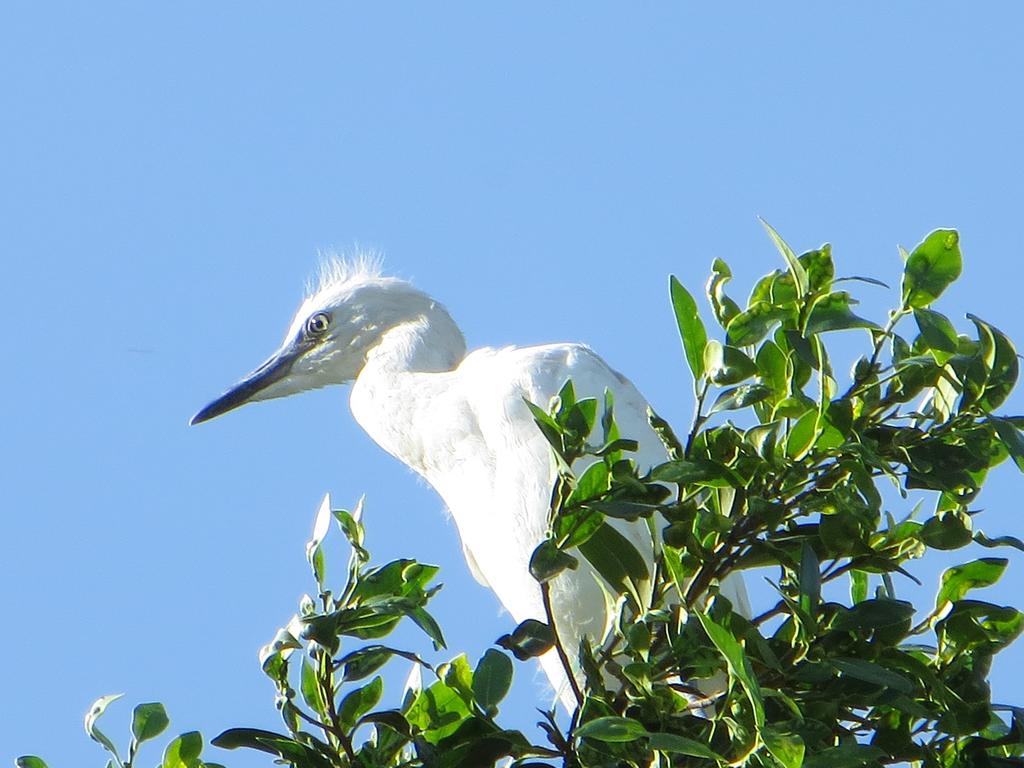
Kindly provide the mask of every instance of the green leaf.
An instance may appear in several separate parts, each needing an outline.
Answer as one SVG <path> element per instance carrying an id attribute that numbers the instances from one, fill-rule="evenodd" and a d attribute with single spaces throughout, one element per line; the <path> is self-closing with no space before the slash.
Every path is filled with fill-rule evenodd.
<path id="1" fill-rule="evenodd" d="M 303 657 L 301 665 L 300 684 L 300 689 L 303 699 L 310 708 L 319 715 L 326 715 L 326 707 L 317 680 L 315 671 L 307 658 Z"/>
<path id="2" fill-rule="evenodd" d="M 182 734 L 170 742 L 164 752 L 160 768 L 198 768 L 202 765 L 199 759 L 202 751 L 203 739 L 199 732 L 193 731 Z"/>
<path id="3" fill-rule="evenodd" d="M 800 592 L 799 601 L 801 609 L 809 615 L 814 617 L 821 599 L 821 586 L 820 563 L 812 547 L 805 541 L 802 546 L 799 576 L 799 588 Z"/>
<path id="4" fill-rule="evenodd" d="M 707 635 L 725 660 L 731 677 L 739 681 L 753 709 L 756 723 L 759 728 L 764 725 L 764 715 L 763 698 L 756 678 L 753 673 L 743 648 L 730 631 L 716 622 L 710 616 L 694 609 L 692 614 L 697 617 Z"/>
<path id="5" fill-rule="evenodd" d="M 762 401 L 772 395 L 772 390 L 767 386 L 760 384 L 745 384 L 722 392 L 716 399 L 709 412 L 713 414 L 721 411 L 741 409 Z"/>
<path id="6" fill-rule="evenodd" d="M 348 693 L 342 700 L 339 706 L 338 713 L 340 720 L 346 727 L 351 728 L 359 719 L 373 708 L 380 700 L 383 690 L 383 682 L 381 677 L 377 676 L 369 683 Z"/>
<path id="7" fill-rule="evenodd" d="M 364 679 L 384 665 L 395 653 L 394 649 L 381 645 L 370 645 L 352 652 L 341 658 L 336 662 L 342 671 L 342 681 L 349 682 Z M 303 676 L 303 693 L 305 693 L 305 670 Z M 316 709 L 311 703 L 312 708 Z"/>
<path id="8" fill-rule="evenodd" d="M 537 546 L 532 555 L 529 564 L 529 570 L 534 579 L 540 583 L 545 583 L 564 571 L 568 569 L 574 569 L 578 567 L 578 560 L 571 555 L 559 549 L 557 545 L 553 540 L 547 539 Z"/>
<path id="9" fill-rule="evenodd" d="M 47 764 L 40 757 L 32 755 L 26 755 L 15 758 L 15 762 L 16 768 L 48 768 Z"/>
<path id="10" fill-rule="evenodd" d="M 497 705 L 507 694 L 511 684 L 513 675 L 513 665 L 511 661 L 505 654 L 493 649 L 488 649 L 479 662 L 473 674 L 472 688 L 475 699 L 486 711 Z"/>
<path id="11" fill-rule="evenodd" d="M 102 716 L 109 704 L 125 695 L 123 694 L 114 694 L 101 697 L 93 703 L 84 718 L 84 725 L 86 733 L 95 741 L 99 743 L 110 753 L 114 756 L 120 765 L 121 760 L 112 741 L 96 727 L 97 720 Z"/>
<path id="12" fill-rule="evenodd" d="M 131 727 L 134 740 L 138 744 L 156 737 L 166 729 L 170 722 L 163 704 L 156 702 L 137 705 L 133 711 Z"/>
<path id="13" fill-rule="evenodd" d="M 996 328 L 972 314 L 968 313 L 968 317 L 977 328 L 982 349 L 986 352 L 987 374 L 984 389 L 979 403 L 986 411 L 991 412 L 1004 402 L 1015 386 L 1019 373 L 1019 361 L 1015 347 L 1008 337 Z"/>
<path id="14" fill-rule="evenodd" d="M 983 547 L 990 548 L 1009 546 L 1024 552 L 1024 541 L 1016 537 L 1010 536 L 1002 536 L 991 539 L 979 532 L 974 535 L 974 541 Z"/>
<path id="15" fill-rule="evenodd" d="M 910 254 L 904 266 L 902 293 L 904 306 L 910 308 L 921 308 L 926 307 L 936 300 L 952 282 L 960 276 L 962 268 L 962 257 L 959 245 L 959 236 L 955 229 L 937 229 L 928 235 Z"/>
<path id="16" fill-rule="evenodd" d="M 914 685 L 911 680 L 876 663 L 861 659 L 845 658 L 832 658 L 828 662 L 845 676 L 870 683 L 875 684 L 908 694 L 914 692 Z"/>
<path id="17" fill-rule="evenodd" d="M 825 292 L 829 290 L 834 280 L 835 269 L 831 245 L 826 243 L 819 249 L 812 250 L 799 255 L 799 263 L 807 270 L 809 288 L 811 292 Z M 844 278 L 849 281 L 858 278 Z"/>
<path id="18" fill-rule="evenodd" d="M 698 741 L 671 733 L 648 733 L 648 746 L 654 750 L 703 758 L 720 761 L 725 759 L 706 745 Z"/>
<path id="19" fill-rule="evenodd" d="M 952 550 L 968 545 L 972 540 L 971 522 L 969 516 L 957 510 L 949 510 L 938 514 L 925 522 L 918 534 L 921 541 L 928 547 L 941 550 Z"/>
<path id="20" fill-rule="evenodd" d="M 640 722 L 629 718 L 613 716 L 604 716 L 584 723 L 575 730 L 574 735 L 578 738 L 590 738 L 605 742 L 631 742 L 649 735 L 647 730 Z"/>
<path id="21" fill-rule="evenodd" d="M 404 715 L 412 727 L 424 732 L 424 737 L 430 744 L 435 744 L 456 732 L 471 715 L 467 704 L 459 692 L 439 680 L 419 693 Z"/>
<path id="22" fill-rule="evenodd" d="M 764 727 L 761 732 L 761 736 L 770 753 L 782 764 L 783 768 L 801 768 L 804 759 L 805 745 L 801 737 L 795 734 L 784 733 L 770 727 Z"/>
<path id="23" fill-rule="evenodd" d="M 629 590 L 640 603 L 640 591 L 639 583 L 650 579 L 646 561 L 634 545 L 612 526 L 606 523 L 598 528 L 588 540 L 579 546 L 579 550 L 593 567 L 608 583 L 614 589 L 621 593 Z"/>
<path id="24" fill-rule="evenodd" d="M 554 635 L 549 625 L 534 619 L 527 619 L 518 625 L 512 633 L 504 635 L 496 640 L 496 644 L 512 652 L 515 657 L 521 661 L 541 655 L 551 649 L 554 644 Z"/>
<path id="25" fill-rule="evenodd" d="M 723 345 L 716 340 L 710 340 L 705 347 L 704 364 L 706 373 L 710 381 L 716 385 L 723 386 L 736 384 L 758 373 L 757 365 L 741 350 L 735 347 Z"/>
<path id="26" fill-rule="evenodd" d="M 850 573 L 850 590 L 851 602 L 856 605 L 867 600 L 868 595 L 869 577 L 866 572 L 858 570 L 852 570 Z"/>
<path id="27" fill-rule="evenodd" d="M 707 341 L 707 333 L 698 311 L 696 303 L 692 296 L 683 286 L 675 276 L 670 276 L 670 294 L 677 325 L 689 366 L 695 380 L 699 380 L 704 374 L 704 351 Z"/>
<path id="28" fill-rule="evenodd" d="M 249 748 L 277 756 L 290 763 L 307 768 L 333 768 L 329 760 L 314 749 L 284 735 L 260 729 L 248 728 L 233 728 L 222 733 L 211 741 L 211 745 L 224 749 Z"/>
<path id="29" fill-rule="evenodd" d="M 749 346 L 757 343 L 765 337 L 774 325 L 787 317 L 790 313 L 767 302 L 761 301 L 755 303 L 732 318 L 727 327 L 727 339 L 729 344 L 735 347 Z"/>
<path id="30" fill-rule="evenodd" d="M 811 336 L 827 332 L 862 328 L 874 330 L 879 330 L 878 325 L 853 313 L 849 306 L 855 303 L 847 292 L 835 292 L 816 301 L 812 309 L 808 319 L 805 332 L 807 336 Z"/>
<path id="31" fill-rule="evenodd" d="M 722 259 L 716 258 L 712 266 L 712 274 L 707 283 L 706 292 L 716 318 L 719 323 L 723 328 L 727 327 L 730 320 L 740 312 L 738 305 L 724 293 L 724 285 L 731 279 L 732 274 L 728 266 Z"/>
<path id="32" fill-rule="evenodd" d="M 658 505 L 631 501 L 614 499 L 609 501 L 594 501 L 586 503 L 586 508 L 596 510 L 609 517 L 631 521 L 635 521 L 641 518 L 648 518 L 662 507 Z"/>
<path id="33" fill-rule="evenodd" d="M 789 457 L 798 459 L 805 455 L 814 445 L 818 435 L 818 412 L 809 410 L 800 417 L 790 430 L 786 445 L 786 453 Z"/>
<path id="34" fill-rule="evenodd" d="M 775 229 L 764 220 L 759 219 L 768 233 L 778 251 L 784 258 L 797 290 L 798 296 L 802 298 L 808 294 L 809 284 L 807 272 L 792 249 L 781 237 Z"/>
<path id="35" fill-rule="evenodd" d="M 679 459 L 664 463 L 653 468 L 651 472 L 651 480 L 658 482 L 668 482 L 683 485 L 697 484 L 712 487 L 728 486 L 732 473 L 728 468 L 714 462 L 704 459 L 697 459 L 691 460 Z"/>
<path id="36" fill-rule="evenodd" d="M 948 318 L 940 313 L 926 308 L 916 308 L 914 314 L 921 336 L 928 345 L 929 349 L 942 351 L 947 353 L 954 354 L 958 351 L 959 345 L 957 332 Z"/>
<path id="37" fill-rule="evenodd" d="M 885 757 L 886 753 L 878 747 L 852 742 L 845 742 L 839 746 L 827 748 L 806 757 L 803 768 L 862 768 L 878 765 L 880 759 Z"/>
<path id="38" fill-rule="evenodd" d="M 787 356 L 774 341 L 768 340 L 759 348 L 755 360 L 761 382 L 772 389 L 777 401 L 788 396 L 790 390 L 788 365 Z"/>
<path id="39" fill-rule="evenodd" d="M 1008 560 L 1004 558 L 982 558 L 969 563 L 949 568 L 942 574 L 940 587 L 936 600 L 936 608 L 941 609 L 946 603 L 958 601 L 965 596 L 970 590 L 990 586 L 998 581 L 1008 565 Z"/>
<path id="40" fill-rule="evenodd" d="M 991 417 L 990 420 L 1000 440 L 1019 469 L 1024 472 L 1024 440 L 1019 431 L 1011 421 L 997 417 Z"/>
<path id="41" fill-rule="evenodd" d="M 423 608 L 415 608 L 408 613 L 409 617 L 431 640 L 435 650 L 440 650 L 446 647 L 446 645 L 441 628 L 433 617 Z"/>

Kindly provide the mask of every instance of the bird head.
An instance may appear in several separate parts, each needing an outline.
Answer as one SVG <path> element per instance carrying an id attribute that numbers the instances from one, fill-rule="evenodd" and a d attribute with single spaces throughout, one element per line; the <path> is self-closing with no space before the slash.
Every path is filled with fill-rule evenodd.
<path id="1" fill-rule="evenodd" d="M 438 305 L 404 281 L 380 275 L 378 262 L 367 257 L 353 261 L 333 259 L 321 266 L 319 279 L 301 303 L 279 348 L 271 357 L 222 395 L 198 412 L 189 423 L 193 425 L 207 421 L 247 403 L 288 396 L 306 390 L 347 383 L 355 379 L 366 364 L 367 357 L 391 329 L 415 322 Z"/>

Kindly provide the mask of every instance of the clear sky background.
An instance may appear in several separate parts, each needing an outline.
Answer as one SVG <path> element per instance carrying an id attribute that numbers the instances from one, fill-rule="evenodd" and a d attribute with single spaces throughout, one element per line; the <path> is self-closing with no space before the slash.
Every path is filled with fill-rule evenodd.
<path id="1" fill-rule="evenodd" d="M 0 763 L 26 751 L 42 754 L 54 766 L 103 765 L 104 755 L 81 731 L 82 713 L 101 693 L 127 693 L 108 713 L 107 731 L 124 741 L 131 702 L 166 701 L 175 732 L 200 727 L 209 738 L 230 725 L 278 726 L 270 686 L 255 657 L 312 586 L 303 552 L 316 506 L 325 490 L 344 506 L 366 493 L 369 545 L 379 560 L 408 555 L 440 564 L 446 587 L 433 604 L 454 652 L 466 650 L 474 660 L 512 621 L 470 576 L 438 497 L 361 433 L 339 388 L 251 407 L 195 429 L 187 418 L 276 347 L 321 249 L 360 246 L 383 250 L 390 269 L 446 302 L 472 346 L 587 341 L 634 381 L 663 414 L 683 424 L 692 410 L 689 382 L 666 297 L 669 272 L 698 291 L 715 256 L 734 266 L 737 296 L 780 261 L 754 217 L 765 216 L 799 250 L 832 241 L 842 274 L 868 274 L 891 282 L 893 291 L 864 287 L 876 313 L 893 297 L 901 266 L 895 245 L 912 246 L 933 227 L 961 228 L 966 275 L 938 304 L 965 329 L 964 312 L 974 311 L 1022 341 L 1021 296 L 1023 6 L 1016 3 L 672 3 L 365 4 L 194 2 L 8 2 L 0 8 L 0 316 L 4 333 L 0 459 L 0 631 L 4 644 Z M 1004 465 L 981 500 L 986 531 L 1023 535 L 1020 475 Z M 507 722 L 528 728 L 543 683 L 530 666 L 519 666 Z M 1021 704 L 1024 651 L 1006 652 L 995 674 L 996 696 Z M 1021 557 L 990 599 L 1018 602 L 1024 586 Z M 210 757 L 239 767 L 270 764 L 259 756 L 210 752 Z M 410 630 L 398 642 L 429 653 L 427 642 Z M 930 602 L 934 582 L 910 596 Z M 1005 410 L 1024 411 L 1019 394 Z"/>

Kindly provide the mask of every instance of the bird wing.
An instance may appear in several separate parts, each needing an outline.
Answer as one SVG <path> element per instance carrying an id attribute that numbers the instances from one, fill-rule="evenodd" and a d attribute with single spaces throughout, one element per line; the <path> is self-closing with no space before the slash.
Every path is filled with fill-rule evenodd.
<path id="1" fill-rule="evenodd" d="M 550 504 L 556 473 L 550 446 L 537 427 L 525 401 L 546 408 L 568 379 L 572 380 L 578 398 L 593 397 L 602 402 L 606 389 L 613 395 L 615 417 L 622 437 L 637 440 L 640 449 L 632 455 L 642 472 L 667 459 L 666 449 L 648 423 L 646 401 L 628 379 L 614 370 L 588 347 L 579 344 L 559 344 L 532 347 L 479 350 L 467 356 L 454 372 L 425 375 L 420 395 L 430 402 L 414 433 L 425 442 L 418 447 L 420 462 L 409 461 L 442 496 L 458 527 L 468 565 L 478 579 L 488 584 L 518 623 L 529 618 L 547 620 L 538 586 L 529 573 L 529 560 L 535 548 L 547 535 Z M 605 590 L 592 566 L 583 560 L 577 570 L 564 572 L 550 582 L 550 596 L 564 646 L 575 649 L 584 635 L 595 641 L 603 640 L 609 615 Z M 650 566 L 655 546 L 645 522 L 608 521 L 638 549 Z M 549 678 L 567 706 L 574 704 L 561 665 L 552 652 L 540 659 Z M 582 460 L 573 467 L 580 474 L 589 463 Z M 443 383 L 428 377 L 445 376 Z"/>

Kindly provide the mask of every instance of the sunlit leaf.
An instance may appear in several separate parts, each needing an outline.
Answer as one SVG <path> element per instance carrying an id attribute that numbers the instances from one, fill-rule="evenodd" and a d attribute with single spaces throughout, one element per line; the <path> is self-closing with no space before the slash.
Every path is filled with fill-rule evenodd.
<path id="1" fill-rule="evenodd" d="M 641 723 L 630 718 L 608 716 L 597 718 L 582 724 L 575 730 L 575 736 L 579 738 L 590 738 L 606 742 L 630 742 L 647 736 L 648 732 Z"/>
<path id="2" fill-rule="evenodd" d="M 1008 565 L 1008 560 L 1004 558 L 982 558 L 975 561 L 947 569 L 942 575 L 940 588 L 936 600 L 936 607 L 940 608 L 947 603 L 956 601 L 964 597 L 969 590 L 990 586 L 998 581 Z"/>
<path id="3" fill-rule="evenodd" d="M 707 342 L 707 333 L 699 314 L 695 300 L 674 275 L 670 279 L 670 293 L 677 326 L 681 338 L 688 363 L 695 380 L 700 379 L 704 373 L 704 349 Z"/>
<path id="4" fill-rule="evenodd" d="M 134 740 L 138 744 L 154 738 L 164 731 L 170 722 L 163 705 L 158 702 L 138 704 L 134 709 L 132 717 L 131 728 Z"/>
<path id="5" fill-rule="evenodd" d="M 808 293 L 809 287 L 807 272 L 792 249 L 781 237 L 775 229 L 761 218 L 761 222 L 778 250 L 785 260 L 788 268 L 794 280 L 799 297 L 803 297 Z"/>
<path id="6" fill-rule="evenodd" d="M 959 245 L 959 236 L 955 229 L 937 229 L 928 235 L 910 254 L 904 266 L 902 293 L 904 306 L 911 308 L 921 308 L 926 307 L 936 300 L 952 282 L 960 276 L 962 268 L 962 258 Z"/>
<path id="7" fill-rule="evenodd" d="M 731 676 L 738 680 L 749 700 L 753 709 L 756 723 L 761 727 L 764 723 L 764 711 L 762 695 L 757 681 L 742 647 L 731 632 L 700 611 L 694 610 L 694 614 L 712 642 L 725 659 Z"/>
<path id="8" fill-rule="evenodd" d="M 757 374 L 757 365 L 743 351 L 733 346 L 723 345 L 716 340 L 710 340 L 705 347 L 704 364 L 707 375 L 711 382 L 720 386 L 735 384 Z"/>
<path id="9" fill-rule="evenodd" d="M 803 740 L 797 734 L 784 733 L 774 728 L 766 727 L 760 732 L 768 750 L 784 768 L 801 768 L 804 758 L 805 748 Z"/>
<path id="10" fill-rule="evenodd" d="M 182 734 L 171 741 L 164 751 L 160 768 L 200 768 L 202 764 L 199 759 L 203 748 L 203 738 L 199 732 L 193 731 Z"/>

